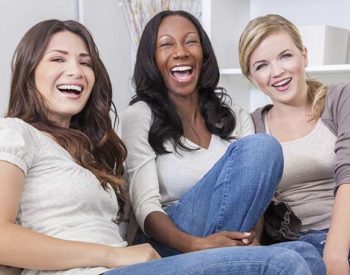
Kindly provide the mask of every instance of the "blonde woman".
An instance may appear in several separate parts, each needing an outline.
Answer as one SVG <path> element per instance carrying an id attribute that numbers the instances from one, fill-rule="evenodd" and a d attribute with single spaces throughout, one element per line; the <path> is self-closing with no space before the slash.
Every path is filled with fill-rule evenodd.
<path id="1" fill-rule="evenodd" d="M 327 86 L 319 82 L 308 78 L 305 69 L 308 63 L 307 51 L 303 44 L 299 31 L 290 21 L 278 15 L 267 15 L 250 20 L 241 36 L 239 46 L 240 63 L 243 74 L 258 88 L 272 99 L 272 105 L 268 105 L 255 111 L 253 115 L 254 124 L 258 133 L 269 133 L 279 140 L 282 145 L 285 162 L 285 167 L 282 179 L 277 189 L 276 198 L 289 204 L 294 213 L 303 221 L 299 239 L 309 242 L 316 246 L 323 257 L 327 267 L 328 274 L 349 274 L 350 220 L 350 83 L 343 83 Z"/>

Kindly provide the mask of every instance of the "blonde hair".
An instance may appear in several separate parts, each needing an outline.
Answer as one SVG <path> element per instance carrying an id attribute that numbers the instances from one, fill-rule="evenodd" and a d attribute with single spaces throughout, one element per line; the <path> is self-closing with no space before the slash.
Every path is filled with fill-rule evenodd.
<path id="1" fill-rule="evenodd" d="M 252 54 L 265 38 L 276 32 L 283 31 L 287 33 L 292 39 L 296 47 L 302 52 L 304 51 L 304 45 L 299 31 L 295 25 L 285 18 L 279 15 L 273 14 L 268 14 L 268 15 L 257 17 L 250 21 L 242 32 L 239 42 L 239 59 L 240 65 L 243 75 L 249 79 L 250 71 L 249 65 Z M 327 92 L 327 86 L 318 81 L 311 79 L 307 79 L 308 92 L 308 96 L 312 103 L 312 109 L 311 120 L 318 119 L 324 108 L 325 102 L 325 96 Z"/>

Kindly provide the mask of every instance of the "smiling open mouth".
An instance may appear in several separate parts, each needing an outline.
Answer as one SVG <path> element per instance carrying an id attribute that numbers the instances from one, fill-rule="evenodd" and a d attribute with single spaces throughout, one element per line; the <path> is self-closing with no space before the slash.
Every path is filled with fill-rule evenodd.
<path id="1" fill-rule="evenodd" d="M 274 84 L 272 86 L 276 88 L 280 88 L 285 86 L 289 84 L 291 82 L 292 78 L 291 77 L 287 79 L 285 79 Z"/>
<path id="2" fill-rule="evenodd" d="M 171 69 L 171 73 L 174 78 L 178 81 L 181 82 L 187 81 L 192 75 L 193 71 L 193 67 L 191 66 L 185 65 L 187 66 L 176 66 Z"/>
<path id="3" fill-rule="evenodd" d="M 76 85 L 69 85 L 65 84 L 63 85 L 59 85 L 58 84 L 57 89 L 64 93 L 68 93 L 78 95 L 82 92 L 83 89 L 82 86 Z"/>

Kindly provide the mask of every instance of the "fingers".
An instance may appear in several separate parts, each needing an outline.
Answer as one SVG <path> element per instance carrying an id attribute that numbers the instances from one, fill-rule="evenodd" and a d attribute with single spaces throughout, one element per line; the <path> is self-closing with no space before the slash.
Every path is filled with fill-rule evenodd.
<path id="1" fill-rule="evenodd" d="M 255 233 L 253 232 L 241 232 L 227 231 L 223 231 L 219 233 L 225 234 L 228 237 L 234 240 L 237 240 L 241 242 L 246 245 L 250 244 L 254 241 L 255 237 Z"/>

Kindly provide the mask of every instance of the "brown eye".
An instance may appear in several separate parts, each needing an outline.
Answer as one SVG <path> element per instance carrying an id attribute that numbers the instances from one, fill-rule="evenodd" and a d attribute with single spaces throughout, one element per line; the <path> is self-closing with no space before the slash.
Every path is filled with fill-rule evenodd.
<path id="1" fill-rule="evenodd" d="M 81 62 L 80 64 L 84 66 L 91 67 L 92 66 L 90 62 Z"/>
<path id="2" fill-rule="evenodd" d="M 56 62 L 61 63 L 65 61 L 62 57 L 56 57 L 51 59 L 52 62 Z"/>

